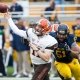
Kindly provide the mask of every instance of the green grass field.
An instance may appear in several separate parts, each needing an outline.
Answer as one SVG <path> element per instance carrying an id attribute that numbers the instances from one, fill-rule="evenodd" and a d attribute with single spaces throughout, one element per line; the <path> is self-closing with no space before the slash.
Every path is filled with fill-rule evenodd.
<path id="1" fill-rule="evenodd" d="M 7 77 L 4 77 L 0 78 L 0 80 L 31 80 L 31 78 L 24 77 L 20 78 L 18 78 L 12 77 L 13 69 L 13 67 L 7 67 Z M 50 78 L 50 80 L 61 80 L 61 79 L 57 77 L 55 78 Z"/>
<path id="2" fill-rule="evenodd" d="M 7 67 L 7 76 L 12 76 L 13 71 L 13 67 Z"/>

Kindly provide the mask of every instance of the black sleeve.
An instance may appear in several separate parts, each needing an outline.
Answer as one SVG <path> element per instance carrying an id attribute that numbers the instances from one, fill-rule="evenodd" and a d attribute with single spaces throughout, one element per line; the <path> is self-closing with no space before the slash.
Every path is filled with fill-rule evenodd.
<path id="1" fill-rule="evenodd" d="M 29 40 L 27 39 L 22 38 L 22 43 L 26 44 L 24 45 L 29 45 Z M 26 29 L 26 36 L 29 37 L 28 34 L 28 29 Z"/>
<path id="2" fill-rule="evenodd" d="M 21 42 L 22 40 L 22 44 L 23 42 L 25 45 L 29 45 L 29 41 L 26 39 L 22 38 Z"/>
<path id="3" fill-rule="evenodd" d="M 58 47 L 58 44 L 55 44 L 55 45 L 48 47 L 44 48 L 47 49 L 53 50 Z"/>
<path id="4" fill-rule="evenodd" d="M 2 47 L 4 47 L 5 39 L 5 34 L 3 32 L 3 38 L 2 36 L 3 42 Z"/>

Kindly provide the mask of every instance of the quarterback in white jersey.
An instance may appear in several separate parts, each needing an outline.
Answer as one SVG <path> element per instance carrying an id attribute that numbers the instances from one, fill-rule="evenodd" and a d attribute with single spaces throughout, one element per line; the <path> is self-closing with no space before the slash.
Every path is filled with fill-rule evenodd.
<path id="1" fill-rule="evenodd" d="M 18 28 L 14 23 L 9 14 L 10 13 L 6 13 L 5 16 L 7 19 L 11 29 L 12 29 L 14 33 L 28 40 L 29 41 L 30 49 L 31 47 L 30 52 L 30 54 L 32 63 L 34 66 L 34 70 L 35 72 L 32 78 L 32 80 L 49 80 L 49 78 L 48 73 L 51 67 L 51 63 L 52 59 L 51 60 L 53 50 L 55 50 L 53 49 L 57 47 L 56 46 L 57 42 L 56 39 L 48 34 L 52 29 L 50 23 L 47 19 L 40 19 L 37 24 L 38 25 L 33 28 L 30 28 L 25 31 L 18 29 Z"/>

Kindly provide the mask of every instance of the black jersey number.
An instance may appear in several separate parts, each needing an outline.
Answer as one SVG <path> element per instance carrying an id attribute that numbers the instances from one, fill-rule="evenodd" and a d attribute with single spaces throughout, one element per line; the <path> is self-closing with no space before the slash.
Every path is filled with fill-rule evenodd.
<path id="1" fill-rule="evenodd" d="M 65 51 L 63 51 L 57 50 L 56 53 L 57 57 L 60 58 L 66 57 Z"/>

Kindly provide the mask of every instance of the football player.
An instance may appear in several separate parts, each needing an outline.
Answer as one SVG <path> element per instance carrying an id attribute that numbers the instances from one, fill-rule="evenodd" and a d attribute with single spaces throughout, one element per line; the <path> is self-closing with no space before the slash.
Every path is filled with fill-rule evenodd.
<path id="1" fill-rule="evenodd" d="M 73 34 L 76 36 L 76 41 L 79 46 L 80 46 L 80 18 L 77 18 L 76 20 L 76 24 L 74 25 L 72 25 Z"/>
<path id="2" fill-rule="evenodd" d="M 78 56 L 80 52 L 80 47 L 76 44 L 76 40 L 74 36 L 74 35 L 69 33 L 69 29 L 67 25 L 63 24 L 59 24 L 58 28 L 56 32 L 51 32 L 50 35 L 56 38 L 58 42 L 58 48 L 55 49 L 53 53 L 55 57 L 56 61 L 55 59 L 55 65 L 60 77 L 61 77 L 62 80 L 73 80 L 71 79 L 73 75 L 75 78 L 75 80 L 80 80 L 80 73 L 79 75 L 80 71 L 80 65 L 78 60 Z"/>
<path id="3" fill-rule="evenodd" d="M 11 29 L 12 29 L 14 33 L 28 40 L 29 41 L 30 49 L 30 55 L 32 63 L 34 67 L 34 74 L 32 78 L 32 80 L 49 80 L 49 76 L 48 73 L 51 67 L 52 57 L 51 58 L 53 50 L 49 49 L 46 48 L 49 47 L 53 46 L 55 49 L 57 46 L 57 40 L 53 37 L 48 34 L 52 29 L 52 28 L 49 21 L 46 19 L 40 19 L 38 22 L 36 27 L 32 28 L 30 28 L 25 31 L 18 29 L 18 28 L 14 23 L 9 14 L 10 13 L 5 13 L 5 15 L 4 15 L 7 20 L 9 24 Z"/>

